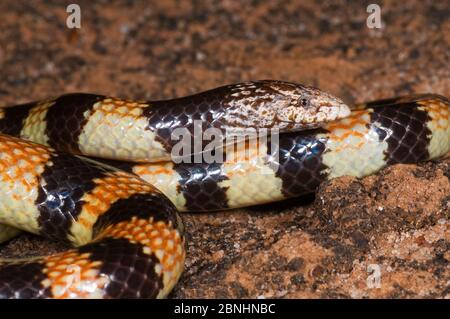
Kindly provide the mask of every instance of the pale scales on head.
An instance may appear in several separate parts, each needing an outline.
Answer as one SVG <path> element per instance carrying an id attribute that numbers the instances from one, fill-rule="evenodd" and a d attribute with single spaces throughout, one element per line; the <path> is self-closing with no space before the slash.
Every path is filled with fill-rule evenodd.
<path id="1" fill-rule="evenodd" d="M 227 105 L 225 112 L 226 124 L 227 128 L 264 128 L 279 129 L 281 132 L 286 131 L 294 131 L 318 127 L 328 122 L 348 116 L 351 110 L 339 99 L 327 93 L 315 88 L 283 81 L 264 80 L 262 81 L 247 82 L 234 85 L 231 88 L 231 92 L 225 101 Z"/>

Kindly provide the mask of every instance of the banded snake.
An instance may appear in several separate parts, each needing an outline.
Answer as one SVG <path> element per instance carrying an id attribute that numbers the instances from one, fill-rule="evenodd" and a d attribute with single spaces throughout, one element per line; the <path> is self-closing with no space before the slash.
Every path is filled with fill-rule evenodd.
<path id="1" fill-rule="evenodd" d="M 14 260 L 0 260 L 0 298 L 150 298 L 167 296 L 178 280 L 182 271 L 185 256 L 183 228 L 177 211 L 204 211 L 228 209 L 276 201 L 313 192 L 325 180 L 344 175 L 363 177 L 394 163 L 414 163 L 440 157 L 450 151 L 450 101 L 444 97 L 432 94 L 418 95 L 375 101 L 354 108 L 351 114 L 343 102 L 320 90 L 286 82 L 266 80 L 229 85 L 186 97 L 162 101 L 128 101 L 90 94 L 68 94 L 57 98 L 0 109 L 0 232 L 0 242 L 16 235 L 20 229 L 75 246 L 63 252 L 48 256 Z M 267 128 L 279 130 L 277 156 L 273 157 L 272 138 L 251 145 L 244 142 L 225 152 L 224 163 L 175 163 L 168 160 L 175 145 L 171 137 L 175 128 L 185 128 L 193 135 L 195 119 L 201 121 L 202 129 L 216 128 L 226 137 L 229 128 Z M 94 161 L 83 156 L 95 157 Z"/>

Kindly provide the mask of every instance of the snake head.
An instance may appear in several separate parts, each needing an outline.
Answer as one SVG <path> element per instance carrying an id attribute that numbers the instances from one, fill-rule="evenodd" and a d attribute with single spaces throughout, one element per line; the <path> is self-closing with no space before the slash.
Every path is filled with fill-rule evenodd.
<path id="1" fill-rule="evenodd" d="M 326 123 L 332 121 L 349 116 L 351 111 L 348 106 L 339 99 L 325 92 L 315 88 L 283 81 L 264 80 L 260 81 L 249 82 L 233 85 L 230 91 L 231 92 L 227 99 L 226 121 L 226 126 L 232 128 L 261 128 L 278 129 L 281 133 L 289 131 L 296 131 L 320 127 Z"/>

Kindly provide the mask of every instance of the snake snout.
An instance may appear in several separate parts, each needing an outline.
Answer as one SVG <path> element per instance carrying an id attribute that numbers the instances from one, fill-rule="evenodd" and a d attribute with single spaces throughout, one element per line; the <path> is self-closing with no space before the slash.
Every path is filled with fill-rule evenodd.
<path id="1" fill-rule="evenodd" d="M 322 116 L 324 121 L 329 122 L 327 121 L 332 121 L 343 118 L 348 117 L 351 113 L 349 106 L 339 99 L 327 94 L 319 96 L 315 102 L 318 106 L 315 111 L 318 116 Z"/>

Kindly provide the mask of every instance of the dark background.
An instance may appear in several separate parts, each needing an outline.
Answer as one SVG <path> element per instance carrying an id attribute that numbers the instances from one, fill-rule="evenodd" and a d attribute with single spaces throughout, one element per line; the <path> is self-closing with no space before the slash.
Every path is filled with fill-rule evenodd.
<path id="1" fill-rule="evenodd" d="M 259 79 L 281 79 L 317 86 L 338 96 L 349 103 L 413 93 L 428 92 L 450 96 L 450 1 L 168 1 L 0 1 L 0 105 L 13 104 L 76 91 L 92 92 L 133 99 L 157 99 L 185 95 L 228 83 Z M 448 297 L 450 232 L 449 217 L 449 160 L 418 166 L 400 165 L 362 181 L 344 178 L 321 188 L 316 198 L 299 199 L 269 206 L 216 214 L 184 214 L 188 238 L 188 257 L 185 274 L 172 296 L 180 297 Z M 32 236 L 23 236 L 0 248 L 0 257 L 52 252 L 61 248 Z M 371 263 L 382 264 L 382 289 L 366 289 L 366 266 Z M 81 29 L 71 30 L 66 27 L 66 5 L 73 2 L 81 6 Z M 368 29 L 366 6 L 372 2 L 381 5 L 382 29 Z M 379 197 L 373 195 L 374 189 L 384 189 Z M 375 209 L 382 206 L 384 210 L 382 215 Z M 397 182 L 401 177 L 405 182 L 401 185 Z"/>

